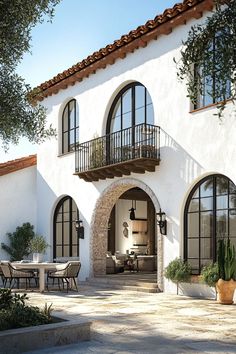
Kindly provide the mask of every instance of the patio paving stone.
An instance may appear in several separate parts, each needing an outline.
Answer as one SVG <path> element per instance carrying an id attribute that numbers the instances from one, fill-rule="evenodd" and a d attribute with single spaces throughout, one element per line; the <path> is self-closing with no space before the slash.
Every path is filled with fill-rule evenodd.
<path id="1" fill-rule="evenodd" d="M 76 319 L 80 317 L 92 322 L 92 336 L 91 341 L 65 346 L 29 352 L 33 354 L 50 354 L 59 353 L 71 354 L 82 353 L 127 354 L 132 353 L 141 354 L 156 353 L 160 354 L 203 353 L 210 354 L 215 353 L 219 354 L 236 353 L 236 305 L 221 305 L 213 300 L 198 299 L 162 293 L 143 293 L 124 290 L 113 290 L 84 285 L 79 285 L 79 293 L 71 292 L 46 292 L 42 294 L 36 292 L 28 293 L 30 304 L 43 307 L 45 303 L 53 304 L 53 315 L 67 319 Z"/>

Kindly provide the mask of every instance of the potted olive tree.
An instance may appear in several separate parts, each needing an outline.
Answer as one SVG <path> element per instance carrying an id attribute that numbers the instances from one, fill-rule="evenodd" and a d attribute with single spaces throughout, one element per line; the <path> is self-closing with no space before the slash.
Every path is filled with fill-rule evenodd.
<path id="1" fill-rule="evenodd" d="M 32 252 L 33 254 L 33 262 L 34 262 L 38 263 L 43 261 L 43 253 L 44 255 L 48 246 L 49 248 L 49 244 L 46 241 L 44 237 L 41 235 L 35 235 L 30 242 L 29 246 L 31 254 Z"/>
<path id="2" fill-rule="evenodd" d="M 186 262 L 179 258 L 176 258 L 168 264 L 168 265 L 165 269 L 164 274 L 167 279 L 172 281 L 177 284 L 177 294 L 178 296 L 178 292 L 179 282 L 187 282 L 190 280 L 191 276 L 191 266 Z"/>

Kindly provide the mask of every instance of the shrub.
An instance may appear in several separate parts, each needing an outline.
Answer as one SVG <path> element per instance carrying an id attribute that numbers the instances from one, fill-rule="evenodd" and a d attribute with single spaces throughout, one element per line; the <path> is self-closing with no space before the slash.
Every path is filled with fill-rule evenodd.
<path id="1" fill-rule="evenodd" d="M 10 256 L 11 261 L 17 261 L 21 260 L 26 256 L 28 256 L 30 252 L 29 247 L 30 240 L 34 237 L 34 226 L 29 223 L 23 223 L 22 226 L 17 227 L 15 232 L 11 233 L 7 233 L 7 235 L 9 239 L 9 246 L 4 243 L 1 244 L 2 249 L 4 249 Z"/>
<path id="2" fill-rule="evenodd" d="M 208 285 L 212 287 L 215 287 L 216 282 L 219 280 L 219 276 L 218 265 L 217 263 L 211 263 L 211 264 L 204 266 L 201 272 L 201 279 Z"/>
<path id="3" fill-rule="evenodd" d="M 8 309 L 13 305 L 17 303 L 25 304 L 25 300 L 27 300 L 28 299 L 26 294 L 21 295 L 19 294 L 12 294 L 11 289 L 1 289 L 0 287 L 0 310 L 3 309 Z"/>
<path id="4" fill-rule="evenodd" d="M 27 306 L 24 301 L 28 299 L 26 294 L 21 295 L 17 294 L 12 294 L 10 289 L 0 289 L 0 330 L 4 330 L 22 327 L 35 326 L 43 324 L 47 324 L 52 322 L 51 315 L 52 308 L 52 304 L 49 306 L 45 305 L 44 309 L 42 310 L 35 306 Z"/>
<path id="5" fill-rule="evenodd" d="M 188 263 L 183 261 L 182 259 L 177 258 L 172 261 L 169 264 L 165 269 L 164 274 L 167 279 L 172 281 L 177 284 L 177 295 L 178 293 L 178 283 L 181 282 L 187 282 L 190 280 L 191 274 L 191 267 Z"/>

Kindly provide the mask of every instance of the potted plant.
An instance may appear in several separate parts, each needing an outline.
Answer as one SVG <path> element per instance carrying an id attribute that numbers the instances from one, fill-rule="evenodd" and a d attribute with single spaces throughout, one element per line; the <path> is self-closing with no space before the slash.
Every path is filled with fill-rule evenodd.
<path id="1" fill-rule="evenodd" d="M 167 279 L 172 281 L 177 284 L 177 296 L 178 294 L 178 288 L 179 282 L 187 282 L 190 280 L 191 276 L 191 266 L 186 262 L 179 258 L 177 258 L 172 261 L 169 264 L 165 269 L 165 270 L 164 274 Z"/>
<path id="2" fill-rule="evenodd" d="M 206 266 L 202 269 L 201 276 L 205 283 L 211 286 L 215 286 L 217 295 L 217 299 L 219 303 L 224 304 L 232 304 L 233 302 L 234 292 L 236 288 L 236 255 L 234 246 L 231 243 L 229 238 L 227 239 L 219 239 L 218 244 L 217 258 L 218 262 L 217 263 Z"/>
<path id="3" fill-rule="evenodd" d="M 236 257 L 234 245 L 232 245 L 229 238 L 226 240 L 221 238 L 218 242 L 218 269 L 219 279 L 216 283 L 217 295 L 218 302 L 225 304 L 232 304 L 233 300 L 234 292 L 236 288 Z"/>
<path id="4" fill-rule="evenodd" d="M 216 263 L 211 263 L 211 264 L 204 266 L 201 272 L 201 277 L 202 281 L 208 285 L 208 286 L 213 287 L 215 288 L 215 292 L 216 290 L 216 284 L 219 279 L 218 264 Z M 217 295 L 217 292 L 216 293 Z"/>
<path id="5" fill-rule="evenodd" d="M 32 252 L 33 254 L 33 262 L 40 263 L 38 262 L 42 262 L 43 258 L 43 253 L 44 255 L 48 246 L 49 248 L 49 244 L 46 241 L 44 237 L 41 235 L 35 235 L 30 242 L 29 246 L 31 254 Z"/>

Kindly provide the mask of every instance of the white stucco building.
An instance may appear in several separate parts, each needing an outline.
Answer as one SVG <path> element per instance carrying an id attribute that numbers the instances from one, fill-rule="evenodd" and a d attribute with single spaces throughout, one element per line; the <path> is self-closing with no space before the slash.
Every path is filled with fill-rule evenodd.
<path id="1" fill-rule="evenodd" d="M 57 138 L 52 139 L 41 145 L 37 153 L 37 165 L 28 172 L 16 172 L 0 177 L 0 183 L 4 198 L 9 198 L 14 193 L 12 204 L 16 212 L 8 211 L 9 203 L 0 204 L 2 221 L 1 238 L 8 231 L 13 231 L 19 222 L 33 222 L 38 233 L 45 235 L 52 246 L 48 251 L 48 259 L 63 257 L 79 257 L 82 264 L 80 279 L 106 272 L 106 251 L 123 254 L 132 252 L 154 256 L 157 264 L 157 282 L 160 290 L 167 290 L 168 286 L 163 276 L 163 269 L 175 257 L 183 257 L 191 263 L 194 274 L 199 274 L 201 267 L 216 258 L 216 242 L 219 235 L 229 236 L 236 245 L 236 192 L 235 143 L 236 129 L 232 103 L 228 102 L 222 122 L 214 115 L 216 107 L 215 103 L 193 107 L 187 97 L 186 86 L 177 80 L 177 70 L 173 58 L 179 59 L 182 44 L 192 25 L 202 22 L 212 8 L 213 0 L 185 0 L 144 25 L 126 35 L 40 86 L 40 94 L 35 98 L 48 109 L 48 121 L 58 132 Z M 167 229 L 166 235 L 161 233 L 156 221 L 160 209 L 166 213 Z M 82 220 L 85 238 L 79 238 L 74 226 L 76 220 Z M 7 194 L 6 184 L 10 185 L 15 177 L 21 188 L 8 188 L 11 192 Z M 135 208 L 135 221 L 129 220 L 132 203 Z M 18 207 L 17 202 L 24 200 L 26 207 Z M 25 192 L 24 182 L 30 187 Z M 128 225 L 124 233 L 124 222 Z M 23 177 L 31 180 L 26 183 Z M 6 257 L 1 250 L 1 257 Z"/>

